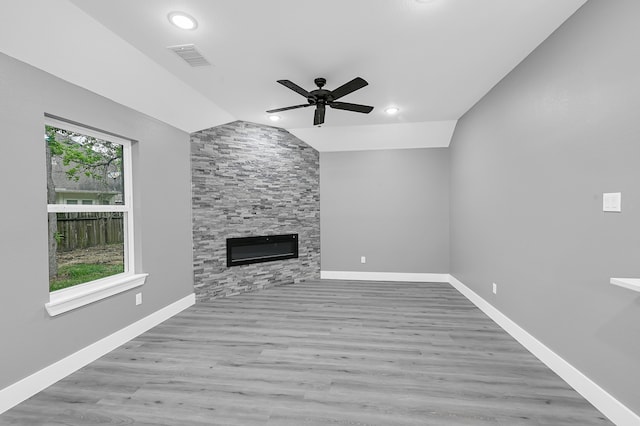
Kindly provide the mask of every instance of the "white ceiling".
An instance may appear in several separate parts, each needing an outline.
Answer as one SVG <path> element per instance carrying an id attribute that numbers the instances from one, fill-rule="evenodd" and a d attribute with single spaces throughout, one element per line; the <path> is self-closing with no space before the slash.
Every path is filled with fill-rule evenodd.
<path id="1" fill-rule="evenodd" d="M 237 119 L 272 125 L 265 110 L 305 103 L 305 98 L 275 82 L 286 78 L 311 91 L 314 77 L 325 77 L 330 91 L 359 75 L 370 84 L 340 100 L 375 106 L 370 115 L 329 109 L 322 129 L 312 127 L 313 109 L 306 108 L 279 113 L 283 119 L 275 125 L 288 129 L 319 150 L 402 148 L 424 146 L 447 146 L 457 120 L 587 0 L 343 0 L 107 0 L 15 0 L 3 8 L 3 24 L 0 28 L 0 51 L 189 132 Z M 192 42 L 213 66 L 192 68 L 165 47 Z M 178 9 L 195 17 L 200 25 L 193 31 L 178 30 L 168 22 L 167 14 Z M 383 110 L 393 104 L 401 109 L 396 116 L 388 116 Z M 24 26 L 25 19 L 7 19 L 22 14 L 30 18 L 30 25 Z"/>

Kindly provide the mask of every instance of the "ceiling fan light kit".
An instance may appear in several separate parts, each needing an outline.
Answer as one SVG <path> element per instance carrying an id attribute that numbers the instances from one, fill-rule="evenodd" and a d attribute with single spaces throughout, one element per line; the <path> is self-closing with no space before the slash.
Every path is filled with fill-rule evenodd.
<path id="1" fill-rule="evenodd" d="M 324 123 L 325 118 L 326 106 L 336 109 L 368 114 L 373 110 L 372 106 L 363 105 L 336 101 L 341 98 L 368 85 L 366 81 L 360 77 L 357 77 L 332 91 L 323 88 L 326 83 L 326 78 L 316 78 L 314 82 L 318 88 L 309 92 L 296 84 L 288 80 L 278 80 L 277 82 L 307 98 L 307 103 L 303 104 L 270 110 L 266 112 L 270 114 L 284 111 L 312 106 L 316 107 L 314 114 L 314 125 L 320 125 Z"/>

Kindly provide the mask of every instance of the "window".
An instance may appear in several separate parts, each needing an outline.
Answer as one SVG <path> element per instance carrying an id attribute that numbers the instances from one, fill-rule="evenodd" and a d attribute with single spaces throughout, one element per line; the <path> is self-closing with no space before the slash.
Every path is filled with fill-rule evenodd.
<path id="1" fill-rule="evenodd" d="M 51 315 L 56 315 L 143 284 L 146 274 L 135 274 L 133 258 L 134 252 L 131 145 L 131 141 L 63 121 L 46 117 L 45 122 L 46 181 L 48 222 L 50 302 L 46 306 Z"/>

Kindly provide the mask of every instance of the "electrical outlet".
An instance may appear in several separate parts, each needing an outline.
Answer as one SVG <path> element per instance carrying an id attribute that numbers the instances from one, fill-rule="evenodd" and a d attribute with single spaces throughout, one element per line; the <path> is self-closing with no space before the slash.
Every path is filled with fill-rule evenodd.
<path id="1" fill-rule="evenodd" d="M 616 193 L 603 193 L 603 212 L 621 212 L 621 193 L 620 192 Z"/>
<path id="2" fill-rule="evenodd" d="M 365 256 L 361 256 L 361 263 L 364 264 L 366 263 L 366 258 Z"/>
<path id="3" fill-rule="evenodd" d="M 141 305 L 142 303 L 142 293 L 138 293 L 135 295 L 135 299 L 136 305 Z"/>
<path id="4" fill-rule="evenodd" d="M 497 284 L 495 283 L 493 283 L 492 288 L 493 294 L 497 294 Z"/>

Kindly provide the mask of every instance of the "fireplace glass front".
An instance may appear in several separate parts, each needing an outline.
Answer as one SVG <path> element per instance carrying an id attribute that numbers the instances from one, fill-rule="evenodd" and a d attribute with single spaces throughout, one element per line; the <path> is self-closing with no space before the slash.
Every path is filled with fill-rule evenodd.
<path id="1" fill-rule="evenodd" d="M 227 267 L 247 264 L 280 260 L 294 258 L 298 258 L 298 234 L 287 234 L 283 235 L 259 236 L 252 237 L 234 238 L 226 239 L 227 247 Z"/>

